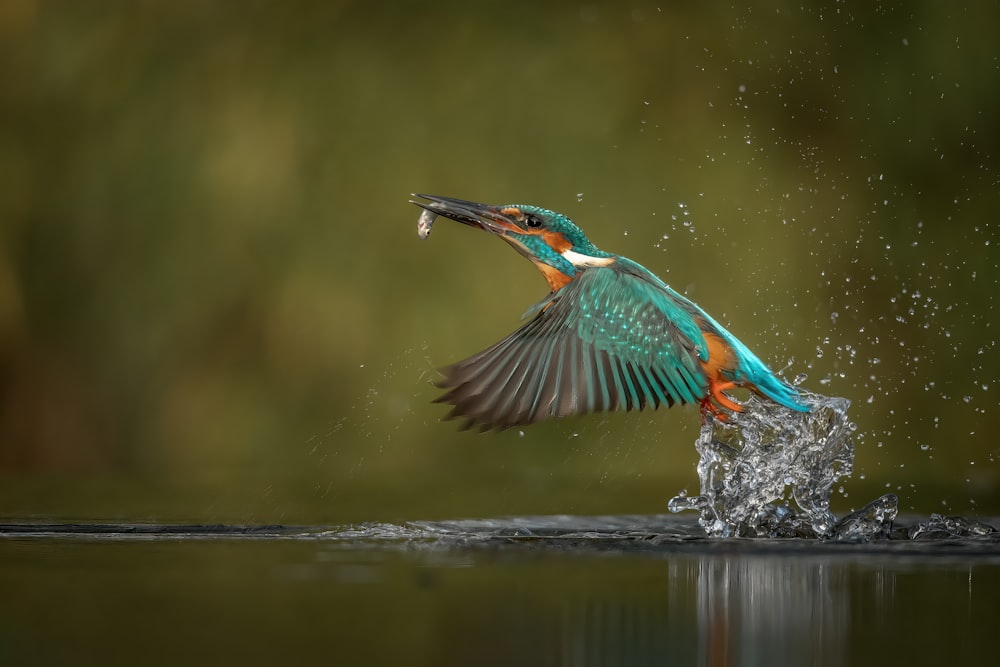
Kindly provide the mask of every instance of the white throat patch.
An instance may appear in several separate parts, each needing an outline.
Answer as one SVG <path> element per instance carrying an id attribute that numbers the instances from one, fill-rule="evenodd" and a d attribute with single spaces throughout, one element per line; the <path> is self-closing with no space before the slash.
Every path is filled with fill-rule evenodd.
<path id="1" fill-rule="evenodd" d="M 615 261 L 615 257 L 596 257 L 584 254 L 578 253 L 570 249 L 561 252 L 562 257 L 568 261 L 573 265 L 577 267 L 586 267 L 607 266 L 611 264 Z"/>

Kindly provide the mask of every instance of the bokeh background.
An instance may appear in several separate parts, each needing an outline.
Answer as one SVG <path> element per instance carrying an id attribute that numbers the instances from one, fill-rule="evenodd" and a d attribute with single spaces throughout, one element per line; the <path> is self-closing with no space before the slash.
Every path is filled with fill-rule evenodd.
<path id="1" fill-rule="evenodd" d="M 704 307 L 773 366 L 816 392 L 849 397 L 858 431 L 856 471 L 835 499 L 835 510 L 856 507 L 889 490 L 900 494 L 902 511 L 987 515 L 1000 511 L 997 315 L 1000 176 L 1000 10 L 996 3 L 886 2 L 766 2 L 743 8 L 724 4 L 449 2 L 9 2 L 0 11 L 0 516 L 22 519 L 320 523 L 517 514 L 659 512 L 680 489 L 695 491 L 697 409 L 592 416 L 495 434 L 460 432 L 433 400 L 435 369 L 497 341 L 547 289 L 537 272 L 505 245 L 471 229 L 441 220 L 428 241 L 418 240 L 409 192 L 427 192 L 495 203 L 534 203 L 568 213 L 600 247 L 638 260 Z"/>

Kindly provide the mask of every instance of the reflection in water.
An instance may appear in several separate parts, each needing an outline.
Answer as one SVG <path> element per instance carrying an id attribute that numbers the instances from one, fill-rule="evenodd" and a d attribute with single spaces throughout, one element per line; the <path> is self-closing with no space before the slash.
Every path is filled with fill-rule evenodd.
<path id="1" fill-rule="evenodd" d="M 704 559 L 699 562 L 697 615 L 698 619 L 700 665 L 734 664 L 811 664 L 813 656 L 822 654 L 826 665 L 846 664 L 843 652 L 849 635 L 850 607 L 842 569 L 827 567 L 821 563 L 788 559 Z"/>
<path id="2" fill-rule="evenodd" d="M 852 622 L 852 594 L 889 601 L 893 593 L 893 574 L 877 570 L 864 587 L 850 585 L 850 570 L 830 561 L 784 557 L 705 557 L 685 557 L 660 563 L 667 576 L 636 587 L 635 580 L 620 588 L 600 582 L 586 583 L 554 600 L 544 585 L 521 588 L 516 601 L 494 603 L 487 637 L 471 631 L 473 626 L 483 627 L 470 620 L 469 600 L 453 611 L 459 619 L 449 618 L 441 628 L 453 638 L 443 664 L 460 664 L 477 656 L 481 665 L 484 648 L 491 657 L 487 664 L 626 665 L 813 665 L 820 654 L 824 665 L 848 665 Z"/>

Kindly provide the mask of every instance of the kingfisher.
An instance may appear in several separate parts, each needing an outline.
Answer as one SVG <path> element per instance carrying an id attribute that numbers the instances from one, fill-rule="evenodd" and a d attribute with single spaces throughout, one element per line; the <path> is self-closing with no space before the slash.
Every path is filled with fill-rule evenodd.
<path id="1" fill-rule="evenodd" d="M 464 428 L 502 429 L 578 414 L 699 403 L 704 418 L 727 419 L 727 412 L 742 412 L 742 406 L 723 392 L 741 386 L 794 411 L 809 412 L 796 389 L 777 377 L 752 351 L 692 301 L 684 297 L 643 266 L 627 258 L 597 248 L 568 216 L 537 206 L 516 204 L 495 206 L 442 196 L 415 194 L 412 202 L 423 209 L 418 226 L 420 236 L 425 239 L 438 215 L 498 236 L 538 267 L 549 288 L 548 294 L 525 313 L 526 324 L 489 348 L 443 369 L 439 386 L 447 392 L 435 401 L 453 406 L 446 419 L 465 418 Z"/>

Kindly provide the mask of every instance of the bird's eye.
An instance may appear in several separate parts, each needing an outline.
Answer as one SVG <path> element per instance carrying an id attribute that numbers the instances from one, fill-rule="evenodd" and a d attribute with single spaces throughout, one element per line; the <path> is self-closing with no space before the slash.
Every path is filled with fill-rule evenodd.
<path id="1" fill-rule="evenodd" d="M 538 228 L 542 226 L 542 221 L 540 217 L 534 214 L 527 214 L 525 217 L 525 223 L 528 227 L 533 228 Z"/>

